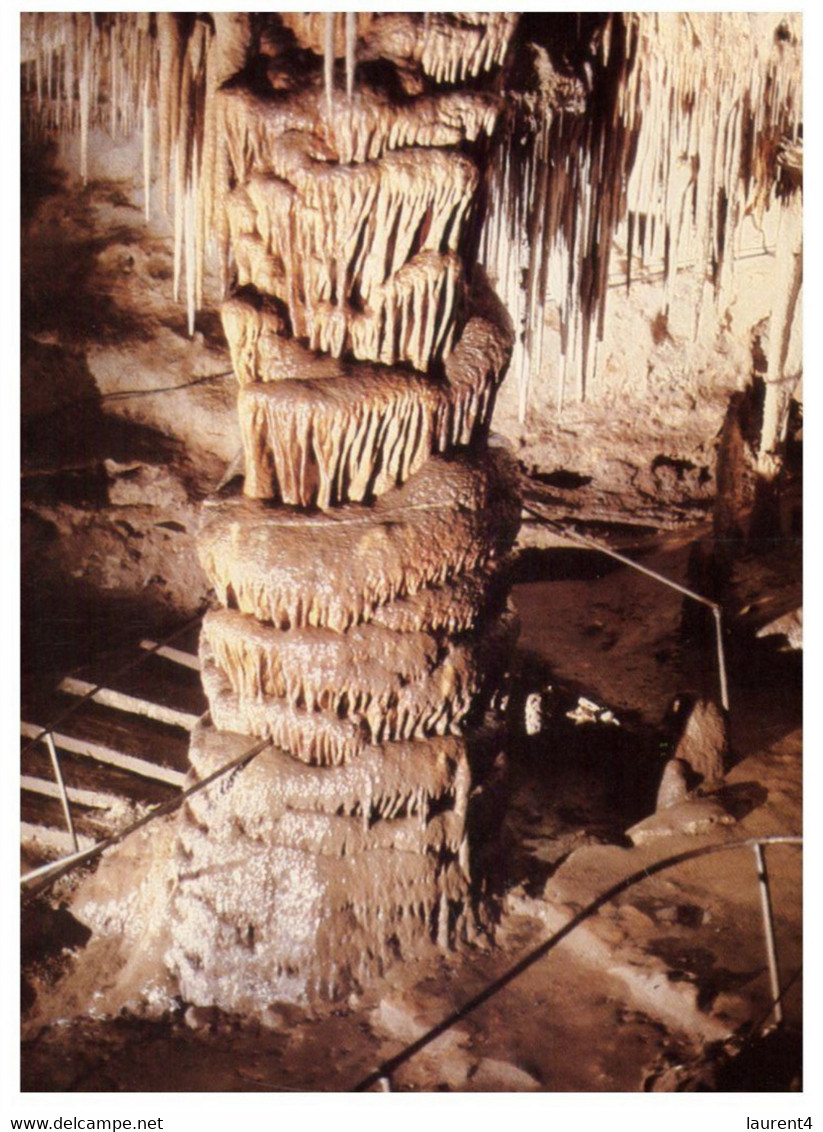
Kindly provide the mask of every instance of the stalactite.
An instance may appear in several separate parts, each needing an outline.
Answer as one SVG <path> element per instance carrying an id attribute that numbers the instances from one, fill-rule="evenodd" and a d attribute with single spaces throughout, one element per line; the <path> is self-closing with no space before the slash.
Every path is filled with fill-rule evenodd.
<path id="1" fill-rule="evenodd" d="M 199 541 L 200 562 L 224 605 L 231 595 L 235 608 L 276 626 L 326 626 L 340 631 L 355 623 L 370 619 L 378 606 L 456 578 L 461 573 L 483 569 L 507 553 L 519 523 L 516 465 L 504 450 L 492 448 L 486 461 L 461 454 L 448 461 L 431 459 L 402 487 L 376 500 L 373 508 L 341 507 L 328 517 L 299 513 L 249 500 L 230 500 L 207 508 Z"/>
<path id="2" fill-rule="evenodd" d="M 492 92 L 442 90 L 501 66 L 517 18 L 507 13 L 284 15 L 300 46 L 245 57 L 250 27 L 243 14 L 185 17 L 159 13 L 153 45 L 144 17 L 33 19 L 35 32 L 52 29 L 35 55 L 35 111 L 50 128 L 65 121 L 67 77 L 78 73 L 85 176 L 89 130 L 107 118 L 112 135 L 143 127 L 145 179 L 151 138 L 150 90 L 157 90 L 161 193 L 173 216 L 174 295 L 184 293 L 190 334 L 203 290 L 203 259 L 212 230 L 223 247 L 229 234 L 241 293 L 226 305 L 224 323 L 239 383 L 238 404 L 247 463 L 245 499 L 229 492 L 205 504 L 197 552 L 222 609 L 206 616 L 201 639 L 201 671 L 212 720 L 197 727 L 190 754 L 194 777 L 232 750 L 252 736 L 270 738 L 278 748 L 188 803 L 180 822 L 167 951 L 184 999 L 253 1010 L 276 997 L 334 996 L 401 952 L 434 942 L 445 948 L 472 926 L 468 843 L 478 798 L 496 774 L 477 754 L 479 724 L 499 699 L 517 623 L 505 599 L 505 567 L 520 519 L 518 462 L 487 438 L 495 389 L 507 364 L 512 337 L 508 325 L 474 304 L 482 287 L 468 284 L 483 148 L 471 144 L 495 130 L 502 99 Z M 694 47 L 708 37 L 732 67 L 742 54 L 763 71 L 755 36 L 738 45 L 720 17 L 647 15 L 601 18 L 589 66 L 596 100 L 554 74 L 546 50 L 534 52 L 536 84 L 509 112 L 491 188 L 493 207 L 481 246 L 520 322 L 520 409 L 525 414 L 543 355 L 546 296 L 559 299 L 568 385 L 585 398 L 603 329 L 613 236 L 628 217 L 639 259 L 661 254 L 670 288 L 691 228 L 710 262 L 717 294 L 726 286 L 737 228 L 771 159 L 767 148 L 790 126 L 800 94 L 776 63 L 766 88 L 734 75 L 716 80 Z M 347 90 L 334 91 L 342 57 Z M 775 373 L 785 344 L 775 331 Z M 353 89 L 356 59 L 363 89 Z"/>
<path id="3" fill-rule="evenodd" d="M 470 303 L 470 317 L 445 363 L 445 381 L 372 366 L 334 365 L 328 357 L 319 359 L 298 343 L 280 336 L 284 324 L 276 311 L 239 297 L 224 305 L 223 321 L 240 387 L 238 410 L 246 457 L 245 494 L 259 498 L 276 498 L 285 503 L 326 508 L 343 502 L 363 500 L 387 492 L 413 474 L 430 454 L 470 445 L 489 427 L 496 390 L 509 359 L 512 339 L 508 319 L 490 305 L 488 293 L 478 286 Z M 437 342 L 430 328 L 424 343 L 415 347 L 413 358 L 427 356 Z M 414 303 L 403 321 L 432 328 L 432 320 L 419 317 Z"/>
<path id="4" fill-rule="evenodd" d="M 143 132 L 143 177 L 144 199 L 144 213 L 147 224 L 151 217 L 152 141 L 152 111 L 149 99 L 149 82 L 147 78 L 143 85 L 142 109 Z"/>
<path id="5" fill-rule="evenodd" d="M 324 62 L 324 76 L 326 107 L 326 116 L 329 129 L 332 130 L 334 98 L 334 76 L 335 54 L 334 46 L 335 32 L 335 21 L 336 17 L 334 13 L 328 12 L 325 17 Z"/>
<path id="6" fill-rule="evenodd" d="M 193 335 L 195 322 L 196 282 L 198 256 L 197 241 L 197 226 L 196 222 L 198 190 L 197 182 L 198 156 L 198 146 L 196 138 L 193 143 L 193 153 L 190 177 L 185 191 L 184 210 L 186 291 L 187 324 L 189 336 Z"/>
<path id="7" fill-rule="evenodd" d="M 174 188 L 173 197 L 174 206 L 173 219 L 173 297 L 175 301 L 179 301 L 183 259 L 183 251 L 185 220 L 185 181 L 183 147 L 182 139 L 178 138 L 174 141 L 173 160 L 174 179 L 173 184 Z"/>
<path id="8" fill-rule="evenodd" d="M 85 43 L 83 50 L 80 77 L 80 119 L 81 127 L 80 174 L 83 185 L 87 185 L 88 177 L 88 148 L 91 106 L 91 43 Z"/>
<path id="9" fill-rule="evenodd" d="M 581 98 L 551 67 L 544 49 L 536 45 L 533 87 L 509 113 L 492 179 L 488 232 L 505 230 L 507 238 L 485 236 L 484 262 L 523 329 L 524 341 L 513 362 L 518 375 L 521 419 L 530 401 L 530 385 L 540 374 L 546 301 L 559 303 L 563 365 L 558 380 L 558 405 L 563 406 L 563 373 L 575 376 L 577 398 L 585 397 L 599 339 L 603 335 L 613 238 L 617 232 L 629 247 L 625 277 L 629 285 L 637 276 L 634 262 L 663 264 L 664 305 L 671 302 L 675 275 L 681 264 L 694 263 L 711 278 L 719 310 L 733 278 L 735 250 L 744 217 L 761 213 L 775 182 L 775 156 L 781 139 L 795 140 L 802 116 L 797 18 L 731 13 L 630 13 L 608 16 L 595 36 L 589 59 L 599 100 Z"/>
<path id="10" fill-rule="evenodd" d="M 508 612 L 498 617 L 480 635 L 448 640 L 423 632 L 397 633 L 378 625 L 354 627 L 343 634 L 326 629 L 280 631 L 262 625 L 240 613 L 221 611 L 209 615 L 201 639 L 201 656 L 204 667 L 214 663 L 227 680 L 232 691 L 215 699 L 217 714 L 231 701 L 245 733 L 268 735 L 275 719 L 291 713 L 298 736 L 296 754 L 306 751 L 315 714 L 359 720 L 367 742 L 377 743 L 460 733 L 461 724 L 493 672 L 498 670 L 516 622 Z M 293 750 L 288 734 L 278 742 L 285 750 Z M 260 712 L 264 712 L 267 722 L 261 725 Z"/>
<path id="11" fill-rule="evenodd" d="M 210 245 L 218 250 L 220 264 L 220 292 L 224 292 L 227 283 L 226 240 L 222 215 L 224 194 L 228 179 L 223 170 L 225 159 L 225 140 L 221 135 L 221 125 L 218 109 L 217 92 L 221 85 L 244 67 L 251 40 L 250 16 L 244 13 L 214 12 L 212 16 L 215 34 L 209 39 L 205 68 L 203 103 L 202 157 L 198 173 L 196 162 L 193 169 L 197 173 L 198 189 L 196 196 L 197 209 L 196 281 L 195 302 L 198 308 L 202 305 L 205 261 Z"/>
<path id="12" fill-rule="evenodd" d="M 346 86 L 347 99 L 351 103 L 354 93 L 356 58 L 357 32 L 357 13 L 350 11 L 345 13 L 345 22 L 346 48 L 345 52 Z"/>
<path id="13" fill-rule="evenodd" d="M 179 103 L 182 37 L 178 21 L 172 13 L 157 13 L 157 31 L 160 79 L 159 86 L 159 140 L 161 208 L 168 211 L 169 195 L 180 111 Z"/>
<path id="14" fill-rule="evenodd" d="M 112 23 L 109 30 L 110 34 L 109 39 L 110 60 L 109 71 L 109 96 L 110 124 L 109 131 L 112 137 L 116 137 L 117 131 L 118 96 L 118 62 L 119 54 L 116 39 L 116 25 Z"/>
<path id="15" fill-rule="evenodd" d="M 782 466 L 782 452 L 788 426 L 791 399 L 803 374 L 801 295 L 803 283 L 803 241 L 802 204 L 800 199 L 803 159 L 801 146 L 790 146 L 781 156 L 784 167 L 781 171 L 780 208 L 776 254 L 776 286 L 777 298 L 771 316 L 762 427 L 757 460 L 757 473 L 768 482 L 774 478 Z"/>
<path id="16" fill-rule="evenodd" d="M 193 310 L 201 301 L 207 213 L 201 222 L 201 196 L 213 192 L 215 177 L 210 173 L 201 192 L 201 160 L 212 159 L 213 146 L 204 147 L 204 136 L 217 126 L 212 118 L 204 124 L 210 32 L 204 19 L 186 20 L 170 13 L 65 14 L 37 13 L 24 18 L 23 28 L 33 60 L 34 97 L 23 110 L 40 130 L 66 132 L 80 129 L 80 180 L 88 183 L 90 131 L 103 125 L 113 138 L 143 131 L 142 171 L 145 213 L 149 219 L 152 145 L 152 112 L 156 105 L 161 208 L 173 214 L 176 257 L 174 292 L 179 298 L 181 280 L 184 276 L 188 327 L 193 331 Z M 225 52 L 212 70 L 225 78 L 237 69 L 226 65 Z M 217 13 L 218 26 L 227 17 Z"/>
<path id="17" fill-rule="evenodd" d="M 203 300 L 204 259 L 213 233 L 225 262 L 227 231 L 222 216 L 222 202 L 230 177 L 225 167 L 226 141 L 221 135 L 222 114 L 217 111 L 216 94 L 221 83 L 242 68 L 250 36 L 249 18 L 241 13 L 213 13 L 214 36 L 207 32 L 205 20 L 159 12 L 150 19 L 147 13 L 83 14 L 36 13 L 24 20 L 24 34 L 29 38 L 34 89 L 33 118 L 45 128 L 81 129 L 81 180 L 88 180 L 89 135 L 106 111 L 109 132 L 115 137 L 140 128 L 144 133 L 143 170 L 145 209 L 149 215 L 151 109 L 156 100 L 160 205 L 173 220 L 176 257 L 173 293 L 186 301 L 188 327 L 193 327 L 190 281 L 193 277 L 195 309 Z M 395 107 L 392 141 L 381 133 L 383 110 L 377 105 L 365 129 L 354 127 L 354 73 L 358 38 L 377 22 L 370 14 L 327 14 L 304 18 L 322 25 L 327 135 L 340 140 L 342 160 L 378 158 L 386 146 L 425 144 L 450 145 L 490 127 L 496 111 L 480 97 L 459 96 L 440 118 L 423 102 L 412 110 Z M 479 19 L 467 30 L 472 43 L 491 35 L 496 45 L 503 41 L 496 22 Z M 334 98 L 334 67 L 339 55 L 346 61 L 346 103 Z M 473 74 L 499 55 L 497 46 L 467 64 Z M 454 51 L 464 31 L 450 25 L 446 38 Z M 196 231 L 193 241 L 187 223 L 193 197 L 196 207 Z M 477 118 L 477 125 L 464 130 L 459 117 Z M 312 129 L 318 122 L 310 108 L 307 122 Z M 338 342 L 337 322 L 329 328 Z M 358 157 L 355 151 L 365 146 L 367 152 Z"/>

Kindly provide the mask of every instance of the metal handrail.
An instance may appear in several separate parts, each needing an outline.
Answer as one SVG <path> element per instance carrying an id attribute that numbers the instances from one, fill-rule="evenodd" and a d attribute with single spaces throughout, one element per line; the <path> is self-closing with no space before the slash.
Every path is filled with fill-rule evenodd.
<path id="1" fill-rule="evenodd" d="M 45 741 L 48 748 L 54 774 L 60 795 L 64 815 L 75 853 L 79 851 L 79 845 L 71 811 L 71 805 L 61 768 L 59 756 L 52 731 L 48 730 L 45 734 Z"/>
<path id="2" fill-rule="evenodd" d="M 26 743 L 21 752 L 21 758 L 38 743 L 45 742 L 47 746 L 68 832 L 74 848 L 74 853 L 24 876 L 21 881 L 57 867 L 63 862 L 74 863 L 86 859 L 99 845 L 105 848 L 112 842 L 108 839 L 86 850 L 80 851 L 71 811 L 71 803 L 62 772 L 59 754 L 53 737 L 56 729 L 102 690 L 104 685 L 99 682 L 70 704 Z M 136 658 L 115 671 L 111 679 L 116 679 L 142 665 L 153 655 L 201 621 L 205 611 L 201 609 L 197 615 L 151 646 L 138 653 Z"/>
<path id="3" fill-rule="evenodd" d="M 721 703 L 725 712 L 729 712 L 729 697 L 727 671 L 723 641 L 722 618 L 722 607 L 717 603 L 650 568 L 645 566 L 601 543 L 547 516 L 538 509 L 542 505 L 523 501 L 522 506 L 524 510 L 552 529 L 561 537 L 604 554 L 657 581 L 710 609 L 714 618 L 716 649 Z M 523 477 L 526 483 L 530 483 L 527 477 Z"/>
<path id="4" fill-rule="evenodd" d="M 243 767 L 271 744 L 271 739 L 263 739 L 204 778 L 184 789 L 176 796 L 154 807 L 140 818 L 125 828 L 88 848 L 42 866 L 20 877 L 20 885 L 29 885 L 27 895 L 37 895 L 77 866 L 90 861 L 152 821 L 176 810 L 189 798 L 229 772 Z"/>
<path id="5" fill-rule="evenodd" d="M 574 916 L 571 920 L 492 983 L 393 1057 L 388 1059 L 354 1086 L 351 1091 L 362 1092 L 378 1085 L 382 1091 L 391 1091 L 391 1076 L 398 1068 L 497 994 L 507 985 L 545 956 L 586 920 L 615 898 L 641 881 L 684 862 L 721 852 L 747 848 L 754 848 L 758 870 L 770 975 L 773 988 L 777 986 L 777 995 L 770 1007 L 779 1023 L 782 1018 L 782 1009 L 777 1009 L 783 998 L 777 979 L 777 962 L 771 918 L 771 902 L 765 865 L 761 870 L 762 846 L 769 844 L 793 844 L 802 846 L 803 838 L 799 835 L 775 835 L 768 837 L 752 838 L 719 845 L 704 846 L 673 855 L 643 867 L 610 887 Z"/>

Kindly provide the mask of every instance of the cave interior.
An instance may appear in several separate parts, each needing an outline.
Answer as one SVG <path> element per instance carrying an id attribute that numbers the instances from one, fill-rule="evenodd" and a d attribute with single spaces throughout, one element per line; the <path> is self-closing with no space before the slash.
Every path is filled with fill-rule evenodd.
<path id="1" fill-rule="evenodd" d="M 362 1085 L 425 1092 L 784 1091 L 802 1088 L 802 19 L 797 13 L 37 13 L 21 17 L 21 694 L 22 1090 L 27 1091 L 346 1091 Z M 604 892 L 645 870 L 545 954 L 537 952 Z M 454 1023 L 407 1058 L 403 1052 L 450 1016 Z"/>

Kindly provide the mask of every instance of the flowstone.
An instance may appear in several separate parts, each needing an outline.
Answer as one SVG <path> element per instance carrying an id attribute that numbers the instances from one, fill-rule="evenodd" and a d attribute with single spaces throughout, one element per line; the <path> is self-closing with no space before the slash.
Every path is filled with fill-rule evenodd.
<path id="1" fill-rule="evenodd" d="M 172 902 L 173 942 L 169 954 L 186 1000 L 201 1004 L 218 1003 L 225 1009 L 254 1014 L 274 1000 L 315 1001 L 337 997 L 364 984 L 397 956 L 419 954 L 422 941 L 447 948 L 456 935 L 470 936 L 474 928 L 468 870 L 468 830 L 474 765 L 492 765 L 504 747 L 500 729 L 479 728 L 463 736 L 367 747 L 356 760 L 317 771 L 273 747 L 258 756 L 228 789 L 214 787 L 192 797 L 179 839 L 177 881 Z M 191 753 L 194 780 L 204 777 L 247 748 L 248 739 L 201 725 L 193 733 Z"/>

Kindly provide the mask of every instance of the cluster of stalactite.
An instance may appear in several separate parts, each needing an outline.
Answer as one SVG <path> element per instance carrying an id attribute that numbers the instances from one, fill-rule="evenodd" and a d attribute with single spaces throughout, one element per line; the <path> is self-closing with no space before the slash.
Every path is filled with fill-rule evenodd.
<path id="1" fill-rule="evenodd" d="M 679 267 L 703 270 L 713 284 L 718 311 L 731 282 L 744 218 L 759 217 L 773 199 L 781 151 L 798 143 L 802 120 L 799 16 L 742 13 L 618 13 L 577 17 L 545 16 L 543 33 L 508 52 L 517 17 L 512 14 L 284 13 L 279 16 L 41 13 L 23 16 L 24 117 L 41 128 L 81 133 L 81 172 L 87 176 L 89 129 L 102 125 L 114 133 L 142 130 L 146 213 L 156 150 L 161 202 L 174 222 L 174 296 L 186 300 L 190 332 L 203 297 L 204 262 L 211 250 L 220 266 L 221 291 L 232 277 L 232 256 L 242 278 L 290 303 L 298 334 L 335 357 L 347 350 L 388 364 L 405 359 L 424 371 L 431 343 L 403 339 L 422 305 L 451 306 L 461 289 L 453 256 L 471 169 L 449 148 L 491 133 L 498 116 L 498 100 L 476 90 L 432 91 L 498 69 L 508 57 L 518 78 L 496 139 L 481 257 L 518 328 L 514 361 L 522 418 L 544 364 L 547 300 L 559 304 L 562 368 L 554 379 L 558 405 L 584 398 L 597 364 L 597 343 L 603 336 L 608 288 L 656 272 L 664 279 L 664 314 Z M 340 195 L 352 194 L 359 207 L 346 209 L 349 276 L 318 252 L 318 235 L 334 224 Z M 281 48 L 283 30 L 322 63 L 322 82 L 307 87 L 300 80 L 303 56 L 286 59 Z M 391 60 L 400 100 L 355 79 Z M 414 168 L 416 147 L 436 148 L 441 173 L 425 191 L 426 171 Z M 396 236 L 385 229 L 403 177 L 410 179 Z M 216 93 L 250 60 L 252 40 L 260 46 L 250 81 Z M 275 110 L 254 94 L 259 82 L 276 84 L 281 98 Z M 394 179 L 382 178 L 370 165 L 384 156 L 395 167 Z M 435 213 L 451 235 L 438 255 L 431 250 L 443 234 L 432 227 Z M 284 231 L 281 218 L 298 207 L 307 221 Z M 405 256 L 403 242 L 416 245 L 403 273 L 387 260 Z M 447 354 L 454 341 L 438 329 L 434 348 Z M 374 249 L 369 263 L 350 256 L 354 246 Z M 567 59 L 576 59 L 578 79 L 571 79 Z M 615 237 L 621 246 L 621 264 L 613 262 Z"/>
<path id="2" fill-rule="evenodd" d="M 531 381 L 540 374 L 547 299 L 559 305 L 563 367 L 555 385 L 560 410 L 565 399 L 583 399 L 596 366 L 596 343 L 603 335 L 608 287 L 621 281 L 613 260 L 615 236 L 622 246 L 622 281 L 627 288 L 651 266 L 663 277 L 665 314 L 678 268 L 687 266 L 706 273 L 721 310 L 731 281 L 744 218 L 759 218 L 774 198 L 781 150 L 796 144 L 803 125 L 799 17 L 743 13 L 616 13 L 577 22 L 583 59 L 577 91 L 553 66 L 551 29 L 540 43 L 529 43 L 533 61 L 523 94 L 513 99 L 491 179 L 491 205 L 480 256 L 523 335 L 513 363 L 518 375 L 521 417 L 525 417 Z M 695 334 L 701 312 L 695 309 Z"/>
<path id="3" fill-rule="evenodd" d="M 80 133 L 80 176 L 87 183 L 89 134 L 93 127 L 105 127 L 113 137 L 144 131 L 144 173 L 147 211 L 151 169 L 151 125 L 159 90 L 158 61 L 150 13 L 122 13 L 115 16 L 86 13 L 37 13 L 22 13 L 21 77 L 25 127 L 31 132 Z"/>
<path id="4" fill-rule="evenodd" d="M 493 128 L 498 108 L 480 93 L 453 91 L 433 103 L 424 96 L 419 75 L 433 75 L 435 82 L 474 78 L 502 62 L 517 17 L 507 14 L 444 15 L 318 14 L 285 13 L 278 17 L 219 12 L 196 15 L 164 13 L 26 13 L 22 21 L 22 78 L 24 121 L 30 131 L 52 134 L 80 133 L 80 179 L 88 181 L 90 130 L 106 128 L 112 137 L 142 132 L 145 216 L 150 216 L 152 181 L 158 177 L 160 205 L 174 223 L 174 299 L 186 299 L 190 333 L 203 298 L 206 255 L 211 251 L 219 258 L 221 291 L 229 281 L 228 251 L 239 252 L 238 241 L 229 242 L 226 198 L 233 186 L 247 179 L 240 165 L 257 156 L 259 166 L 282 174 L 276 155 L 258 152 L 258 145 L 278 144 L 286 161 L 289 147 L 280 135 L 291 130 L 312 132 L 320 120 L 340 162 L 363 162 L 396 147 L 457 145 Z M 238 108 L 225 98 L 217 109 L 217 89 L 244 68 L 254 38 L 261 47 L 257 65 L 279 52 L 278 37 L 285 25 L 305 47 L 323 56 L 323 85 L 292 99 L 287 112 L 255 122 L 259 99 Z M 413 105 L 400 106 L 354 84 L 355 64 L 382 59 L 402 61 L 402 78 L 422 95 Z M 429 262 L 406 274 L 405 290 L 413 294 L 386 297 L 392 309 L 441 299 L 444 286 L 453 292 L 449 260 L 439 271 Z M 315 345 L 327 350 L 340 341 L 338 330 L 317 329 Z M 368 198 L 362 202 L 372 224 L 383 222 L 392 202 L 373 212 Z M 335 59 L 345 55 L 345 90 L 335 88 Z M 468 168 L 455 156 L 454 170 L 444 174 L 450 183 Z M 294 78 L 285 67 L 275 79 L 288 89 Z M 306 182 L 322 195 L 325 182 L 311 174 Z M 322 146 L 304 160 L 329 159 Z M 459 183 L 454 186 L 456 207 L 465 196 Z M 402 197 L 412 211 L 416 206 L 412 192 Z M 432 275 L 447 275 L 433 291 Z M 248 86 L 237 90 L 241 104 Z"/>
<path id="5" fill-rule="evenodd" d="M 190 804 L 182 823 L 169 952 L 184 998 L 245 1010 L 277 998 L 335 998 L 377 973 L 393 958 L 453 945 L 477 931 L 484 868 L 473 865 L 473 844 L 495 839 L 489 802 L 504 758 L 503 720 L 497 710 L 518 625 L 507 599 L 505 563 L 519 524 L 518 470 L 508 450 L 487 440 L 491 412 L 512 348 L 511 324 L 479 272 L 470 287 L 464 263 L 479 176 L 469 146 L 493 127 L 494 96 L 432 89 L 394 102 L 364 75 L 349 95 L 338 89 L 333 19 L 319 24 L 329 34 L 323 57 L 309 51 L 317 21 L 290 20 L 299 45 L 278 45 L 272 25 L 261 39 L 265 51 L 214 96 L 230 249 L 236 264 L 236 293 L 224 303 L 223 322 L 238 381 L 238 406 L 246 458 L 244 490 L 208 502 L 197 541 L 202 565 L 222 605 L 204 620 L 199 655 L 211 721 L 197 729 L 191 755 L 195 778 L 226 757 L 240 736 L 270 739 L 275 747 L 229 785 L 210 789 Z M 495 30 L 511 21 L 474 19 L 464 27 L 477 47 L 478 71 L 502 54 Z M 405 66 L 423 75 L 431 28 L 424 20 L 403 18 L 416 37 Z M 337 99 L 347 99 L 352 135 L 369 143 L 337 145 Z M 350 65 L 353 21 L 346 21 L 339 45 L 344 69 Z M 411 128 L 416 98 L 422 98 L 422 127 Z M 368 20 L 373 49 L 380 21 Z"/>
<path id="6" fill-rule="evenodd" d="M 461 330 L 457 345 L 445 361 L 440 381 L 405 369 L 338 362 L 280 334 L 283 321 L 277 310 L 245 295 L 224 303 L 223 320 L 240 388 L 238 409 L 245 451 L 247 495 L 258 498 L 279 498 L 283 503 L 320 506 L 377 496 L 409 478 L 431 454 L 470 444 L 488 429 L 496 389 L 508 359 L 510 339 L 498 314 L 489 311 L 488 295 L 478 286 L 469 300 L 470 317 Z M 443 319 L 443 306 L 416 306 L 410 313 L 406 341 L 421 343 L 421 359 L 438 356 L 435 319 Z M 360 344 L 362 356 L 372 356 L 367 344 Z"/>

